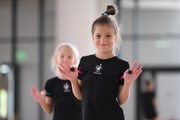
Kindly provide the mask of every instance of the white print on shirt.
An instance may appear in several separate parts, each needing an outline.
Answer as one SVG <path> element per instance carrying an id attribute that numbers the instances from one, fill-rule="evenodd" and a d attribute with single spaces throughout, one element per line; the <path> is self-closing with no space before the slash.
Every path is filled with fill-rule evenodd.
<path id="1" fill-rule="evenodd" d="M 64 92 L 70 92 L 70 88 L 69 90 L 70 85 L 67 83 L 66 82 L 63 86 L 64 88 Z"/>
<path id="2" fill-rule="evenodd" d="M 100 70 L 101 71 L 103 68 L 101 63 L 100 65 L 96 65 L 95 70 L 93 73 L 96 74 L 101 74 Z"/>

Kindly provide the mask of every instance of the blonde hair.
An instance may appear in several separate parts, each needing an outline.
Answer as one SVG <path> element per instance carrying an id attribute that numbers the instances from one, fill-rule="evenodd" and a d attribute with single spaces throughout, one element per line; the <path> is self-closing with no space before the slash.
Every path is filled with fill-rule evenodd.
<path id="1" fill-rule="evenodd" d="M 57 67 L 56 60 L 57 54 L 58 54 L 60 49 L 63 47 L 69 47 L 71 50 L 72 48 L 72 51 L 74 52 L 76 63 L 75 64 L 76 68 L 79 63 L 79 60 L 80 56 L 79 52 L 76 46 L 72 44 L 68 43 L 62 43 L 58 45 L 57 44 L 56 50 L 55 48 L 54 53 L 52 57 L 51 58 L 51 70 L 56 74 L 54 75 L 58 75 L 59 72 Z"/>

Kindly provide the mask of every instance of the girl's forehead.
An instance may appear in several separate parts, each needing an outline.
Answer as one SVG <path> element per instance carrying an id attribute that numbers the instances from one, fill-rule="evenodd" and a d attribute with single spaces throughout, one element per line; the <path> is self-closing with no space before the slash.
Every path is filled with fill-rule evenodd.
<path id="1" fill-rule="evenodd" d="M 108 25 L 97 25 L 96 27 L 95 25 L 94 32 L 114 32 L 114 28 L 113 30 L 112 26 Z"/>
<path id="2" fill-rule="evenodd" d="M 68 46 L 63 46 L 59 48 L 60 52 L 62 50 L 70 50 L 72 49 Z"/>
<path id="3" fill-rule="evenodd" d="M 59 53 L 64 52 L 71 53 L 69 52 L 73 53 L 73 50 L 71 48 L 67 46 L 62 46 L 64 47 L 59 48 Z"/>

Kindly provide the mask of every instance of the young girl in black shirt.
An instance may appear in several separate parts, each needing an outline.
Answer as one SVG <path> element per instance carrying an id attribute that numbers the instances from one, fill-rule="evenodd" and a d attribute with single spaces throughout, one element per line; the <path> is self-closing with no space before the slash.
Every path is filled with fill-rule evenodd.
<path id="1" fill-rule="evenodd" d="M 52 78 L 47 80 L 46 84 L 43 91 L 41 93 L 39 90 L 36 86 L 32 86 L 31 89 L 31 94 L 36 101 L 40 104 L 42 108 L 47 114 L 51 114 L 53 111 L 53 120 L 81 120 L 82 118 L 81 109 L 81 105 L 80 100 L 77 99 L 74 95 L 72 91 L 72 88 L 71 83 L 65 76 L 58 72 L 57 66 L 61 63 L 62 64 L 66 61 L 70 64 L 68 65 L 75 67 L 79 62 L 79 53 L 77 49 L 74 45 L 67 43 L 63 43 L 58 46 L 57 47 L 52 58 L 52 68 L 55 74 L 55 77 Z"/>
<path id="2" fill-rule="evenodd" d="M 82 57 L 79 64 L 78 69 L 75 68 L 74 72 L 70 72 L 70 66 L 68 62 L 59 65 L 59 69 L 60 73 L 67 77 L 71 81 L 73 92 L 76 97 L 81 100 L 82 98 L 82 114 L 83 120 L 124 120 L 124 114 L 122 108 L 119 106 L 126 102 L 129 96 L 130 92 L 130 88 L 132 84 L 142 72 L 142 67 L 140 63 L 134 62 L 129 69 L 129 63 L 125 60 L 121 59 L 116 56 L 119 52 L 120 42 L 121 44 L 121 38 L 119 34 L 119 27 L 115 19 L 111 15 L 116 15 L 116 8 L 112 5 L 108 5 L 106 11 L 98 18 L 93 22 L 92 27 L 92 37 L 94 44 L 98 51 L 94 54 Z M 130 68 L 131 71 L 130 74 L 128 72 Z"/>

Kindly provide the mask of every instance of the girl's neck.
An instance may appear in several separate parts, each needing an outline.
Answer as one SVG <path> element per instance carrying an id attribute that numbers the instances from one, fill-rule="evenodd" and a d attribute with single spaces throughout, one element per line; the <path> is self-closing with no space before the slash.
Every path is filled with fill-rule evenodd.
<path id="1" fill-rule="evenodd" d="M 57 77 L 62 80 L 67 80 L 67 78 L 65 78 L 62 74 L 58 74 Z"/>
<path id="2" fill-rule="evenodd" d="M 113 57 L 116 56 L 111 53 L 102 53 L 98 52 L 95 54 L 97 58 L 104 59 L 108 59 Z"/>

